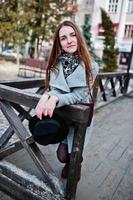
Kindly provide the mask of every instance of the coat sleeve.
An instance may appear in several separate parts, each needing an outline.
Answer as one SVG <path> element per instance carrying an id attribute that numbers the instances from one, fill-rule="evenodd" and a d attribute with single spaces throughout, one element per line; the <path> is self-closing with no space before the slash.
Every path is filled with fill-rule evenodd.
<path id="1" fill-rule="evenodd" d="M 58 89 L 54 88 L 52 88 L 52 89 L 49 93 L 50 96 L 53 96 L 54 95 L 58 97 L 59 99 L 59 103 L 58 101 L 57 107 L 63 107 L 61 106 L 76 104 L 81 102 L 85 100 L 88 95 L 88 88 L 86 87 L 76 87 L 78 88 L 74 88 L 70 91 L 72 92 L 66 93 L 61 93 Z"/>

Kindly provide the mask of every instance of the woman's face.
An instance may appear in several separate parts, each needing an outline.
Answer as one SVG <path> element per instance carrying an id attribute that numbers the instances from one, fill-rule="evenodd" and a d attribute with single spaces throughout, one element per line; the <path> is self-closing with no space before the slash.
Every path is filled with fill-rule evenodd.
<path id="1" fill-rule="evenodd" d="M 75 32 L 73 28 L 69 26 L 64 26 L 60 29 L 59 34 L 59 36 L 60 44 L 62 48 L 62 51 L 63 49 L 66 53 L 70 53 L 71 54 L 76 52 L 77 50 L 78 45 L 77 42 L 77 38 Z"/>

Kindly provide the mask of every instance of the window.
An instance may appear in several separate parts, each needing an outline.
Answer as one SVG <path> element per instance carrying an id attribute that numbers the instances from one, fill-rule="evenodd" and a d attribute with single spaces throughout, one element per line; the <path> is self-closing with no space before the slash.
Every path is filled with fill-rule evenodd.
<path id="1" fill-rule="evenodd" d="M 109 0 L 109 4 L 108 11 L 110 13 L 117 13 L 118 5 L 118 0 Z"/>
<path id="2" fill-rule="evenodd" d="M 129 13 L 133 13 L 133 0 L 128 0 L 128 7 L 127 12 Z"/>
<path id="3" fill-rule="evenodd" d="M 125 25 L 124 36 L 124 38 L 130 39 L 133 38 L 133 25 Z"/>
<path id="4" fill-rule="evenodd" d="M 101 22 L 99 25 L 98 23 L 98 36 L 103 36 L 103 32 L 104 32 Z M 115 34 L 116 35 L 118 31 L 119 25 L 118 23 L 113 23 L 113 27 Z"/>

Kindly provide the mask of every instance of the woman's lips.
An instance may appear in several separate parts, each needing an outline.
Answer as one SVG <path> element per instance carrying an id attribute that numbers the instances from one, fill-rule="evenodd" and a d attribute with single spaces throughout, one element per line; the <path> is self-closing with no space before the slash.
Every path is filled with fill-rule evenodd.
<path id="1" fill-rule="evenodd" d="M 66 48 L 76 47 L 75 46 L 75 45 L 71 45 Z"/>

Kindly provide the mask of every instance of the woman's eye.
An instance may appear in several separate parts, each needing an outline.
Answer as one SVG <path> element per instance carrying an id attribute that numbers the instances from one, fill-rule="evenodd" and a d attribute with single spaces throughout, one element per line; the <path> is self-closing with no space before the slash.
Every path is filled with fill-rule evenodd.
<path id="1" fill-rule="evenodd" d="M 70 35 L 73 37 L 75 37 L 77 35 L 74 33 Z"/>
<path id="2" fill-rule="evenodd" d="M 60 38 L 60 42 L 61 41 L 65 40 L 65 37 L 61 37 L 63 38 Z"/>

